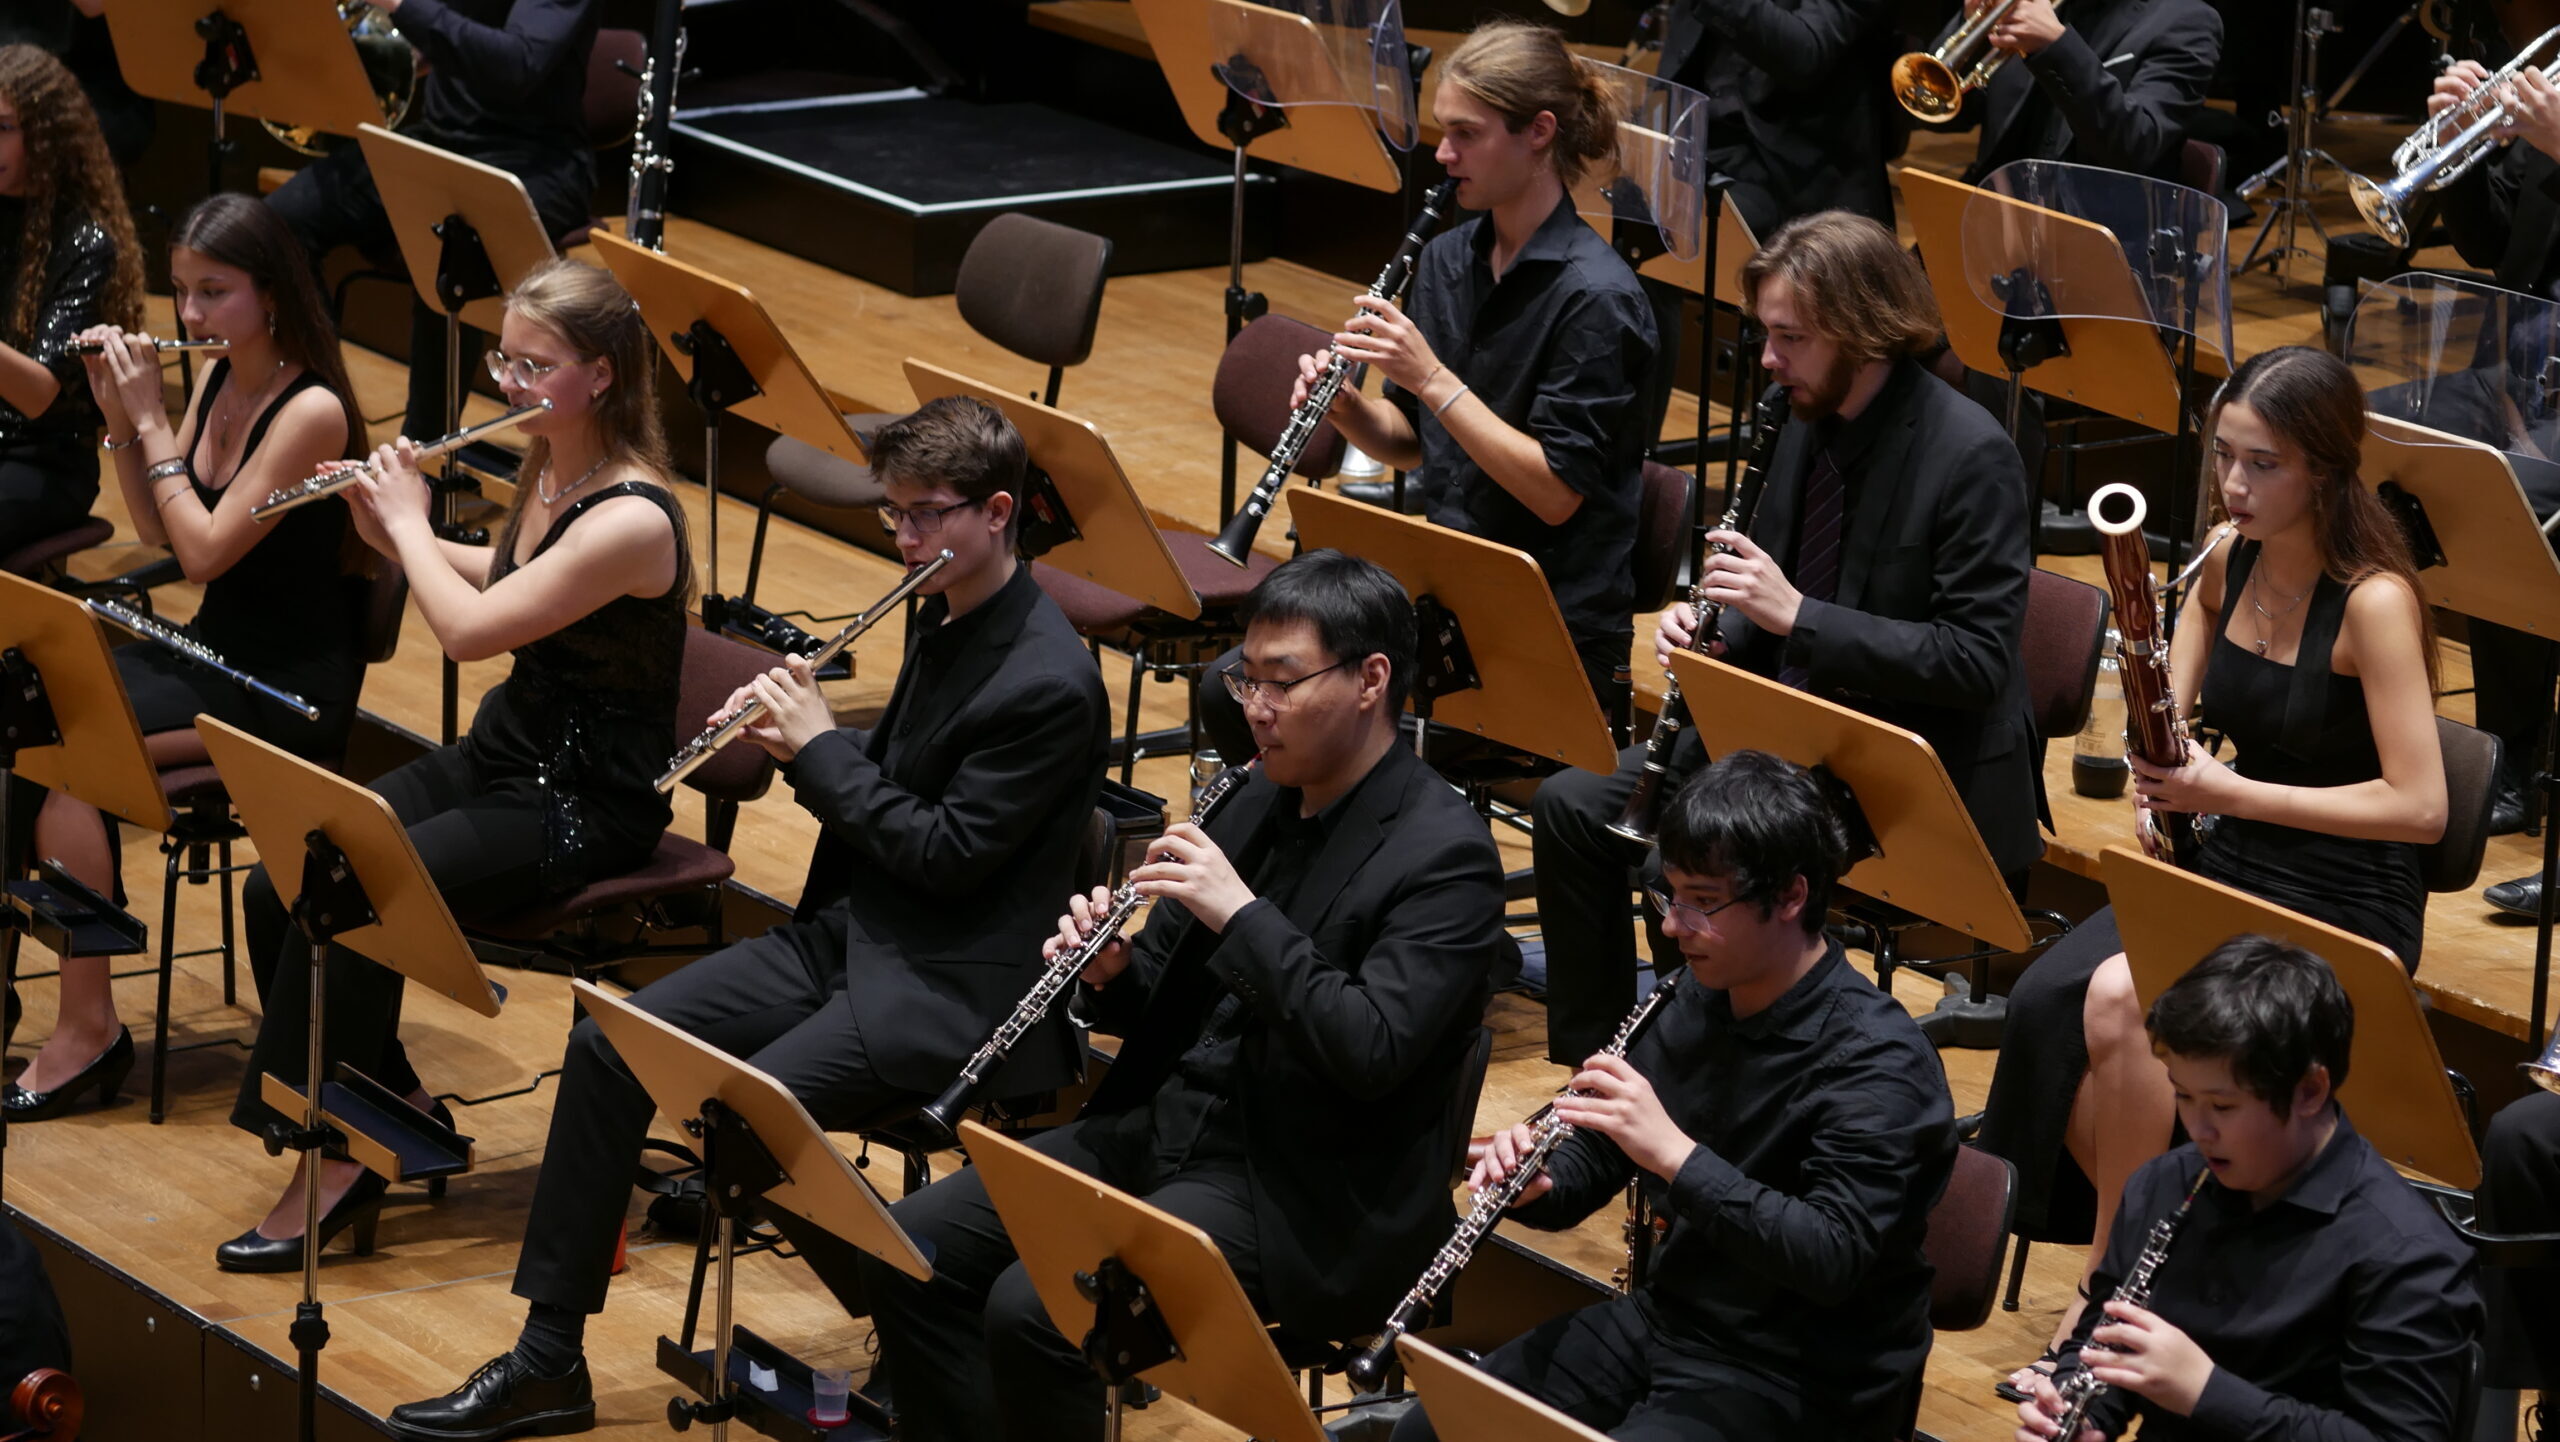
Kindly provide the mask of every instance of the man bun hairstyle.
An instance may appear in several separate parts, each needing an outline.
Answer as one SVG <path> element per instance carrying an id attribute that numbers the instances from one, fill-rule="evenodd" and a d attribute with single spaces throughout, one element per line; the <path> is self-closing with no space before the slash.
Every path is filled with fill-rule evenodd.
<path id="1" fill-rule="evenodd" d="M 1554 115 L 1557 129 L 1549 153 L 1567 189 L 1615 152 L 1624 103 L 1603 72 L 1575 57 L 1557 30 L 1520 19 L 1491 19 L 1473 31 L 1442 64 L 1443 82 L 1458 86 L 1502 115 L 1509 130 L 1518 134 L 1542 111 Z"/>
<path id="2" fill-rule="evenodd" d="M 1658 845 L 1665 865 L 1691 874 L 1729 878 L 1734 899 L 1756 906 L 1766 920 L 1798 876 L 1808 888 L 1800 923 L 1808 937 L 1821 933 L 1835 882 L 1849 866 L 1849 839 L 1819 780 L 1807 769 L 1766 752 L 1742 749 L 1725 755 L 1689 779 L 1670 800 L 1659 828 Z"/>
<path id="3" fill-rule="evenodd" d="M 2299 1085 L 2315 1065 L 2325 1067 L 2333 1094 L 2347 1079 L 2354 1028 L 2353 1004 L 2326 961 L 2305 949 L 2260 935 L 2242 934 L 2224 942 L 2164 991 L 2149 1010 L 2145 1022 L 2156 1053 L 2197 1059 L 2224 1058 L 2237 1082 L 2281 1115 L 2289 1111 Z"/>
<path id="4" fill-rule="evenodd" d="M 1330 549 L 1308 551 L 1275 568 L 1248 594 L 1239 611 L 1242 625 L 1308 623 L 1327 653 L 1350 670 L 1372 655 L 1384 655 L 1390 664 L 1387 700 L 1390 713 L 1400 712 L 1408 695 L 1416 663 L 1416 634 L 1412 603 L 1395 576 L 1373 562 Z"/>
<path id="5" fill-rule="evenodd" d="M 1744 310 L 1758 321 L 1763 283 L 1773 278 L 1787 281 L 1806 327 L 1835 342 L 1852 363 L 1897 359 L 1931 351 L 1945 335 L 1941 312 L 1919 263 L 1881 222 L 1851 212 L 1833 209 L 1788 221 L 1747 260 L 1741 274 Z"/>

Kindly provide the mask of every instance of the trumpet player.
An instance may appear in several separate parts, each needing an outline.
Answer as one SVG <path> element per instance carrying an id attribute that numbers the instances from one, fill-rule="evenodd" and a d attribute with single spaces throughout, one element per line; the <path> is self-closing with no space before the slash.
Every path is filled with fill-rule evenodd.
<path id="1" fill-rule="evenodd" d="M 633 1004 L 746 1060 L 790 1089 L 823 1125 L 844 1130 L 911 1111 L 940 1089 L 1031 980 L 1100 788 L 1110 721 L 1099 674 L 1075 633 L 1014 552 L 1027 459 L 1021 437 L 999 412 L 971 398 L 940 398 L 883 429 L 869 453 L 887 494 L 880 513 L 910 566 L 946 550 L 953 557 L 926 583 L 889 707 L 871 731 L 837 727 L 805 664 L 794 657 L 731 697 L 716 721 L 752 697 L 766 708 L 744 737 L 772 754 L 823 831 L 792 922 L 703 959 L 634 995 Z M 445 1396 L 394 1408 L 389 1425 L 405 1439 L 489 1439 L 585 1430 L 594 1416 L 582 1341 L 586 1318 L 603 1308 L 615 1243 L 654 1103 L 591 1021 L 572 1031 L 514 1282 L 530 1307 L 518 1343 Z M 1064 1016 L 1017 1048 L 1003 1096 L 1060 1086 L 1077 1072 Z M 849 1249 L 822 1230 L 776 1218 L 824 1281 L 858 1311 Z"/>
<path id="2" fill-rule="evenodd" d="M 602 7 L 598 0 L 371 0 L 412 48 L 419 74 L 402 134 L 511 173 L 521 181 L 548 235 L 561 236 L 587 222 L 595 179 L 584 101 L 590 56 Z M 343 139 L 267 198 L 297 237 L 317 273 L 330 251 L 343 244 L 401 271 L 399 246 L 360 145 Z M 431 438 L 449 429 L 445 411 L 446 335 L 442 318 L 413 296 L 405 435 Z M 480 332 L 466 327 L 460 339 L 467 357 L 484 342 Z"/>
<path id="3" fill-rule="evenodd" d="M 1767 239 L 1743 272 L 1747 307 L 1767 332 L 1762 362 L 1786 389 L 1790 420 L 1769 465 L 1764 496 L 1749 534 L 1720 533 L 1710 539 L 1733 549 L 1706 560 L 1706 600 L 1724 603 L 1720 652 L 1739 664 L 1921 733 L 1946 766 L 2001 870 L 2020 879 L 2038 854 L 2038 752 L 2017 660 L 2030 564 L 2020 515 L 2026 491 L 2017 451 L 1989 415 L 1929 373 L 1915 357 L 1937 341 L 1940 316 L 1917 263 L 1880 223 L 1832 211 L 1798 220 Z M 1548 957 L 1549 1060 L 1573 1066 L 1600 1044 L 1629 1003 L 1636 956 L 1626 917 L 1628 867 L 1646 863 L 1645 849 L 1610 830 L 1635 786 L 1645 752 L 1630 747 L 1613 774 L 1569 771 L 1547 779 L 1534 799 L 1536 876 Z M 1683 602 L 1663 614 L 1655 643 L 1658 658 L 1691 645 L 1698 619 Z M 1695 769 L 1703 756 L 1691 731 L 1670 760 L 1673 780 Z"/>
<path id="4" fill-rule="evenodd" d="M 1796 217 L 1832 209 L 1847 209 L 1891 225 L 1895 214 L 1886 160 L 1899 149 L 1885 80 L 1893 55 L 1894 7 L 1877 0 L 1672 0 L 1658 73 L 1709 96 L 1708 167 L 1734 179 L 1727 195 L 1756 235 L 1765 237 Z"/>
<path id="5" fill-rule="evenodd" d="M 1199 826 L 1176 824 L 1131 879 L 1155 907 L 1135 938 L 1101 947 L 1086 965 L 1081 1005 L 1095 1026 L 1126 1041 L 1080 1119 L 1035 1138 L 1033 1148 L 1199 1227 L 1218 1245 L 1260 1313 L 1313 1336 L 1344 1336 L 1374 1325 L 1454 1223 L 1446 1186 L 1475 1101 L 1461 1086 L 1478 1034 L 1502 909 L 1500 860 L 1480 818 L 1397 738 L 1396 725 L 1415 662 L 1412 607 L 1398 581 L 1375 564 L 1320 549 L 1275 568 L 1246 599 L 1243 662 L 1217 679 L 1242 698 L 1262 760 L 1254 777 Z M 892 1216 L 933 1255 L 934 1278 L 924 1284 L 864 1260 L 884 1368 L 906 1442 L 1097 1440 L 1105 1430 L 1103 1386 L 1076 1346 L 1052 1326 L 975 1171 L 966 1169 L 899 1202 Z M 1084 948 L 1108 899 L 1099 889 L 1058 919 L 1053 955 Z"/>
<path id="6" fill-rule="evenodd" d="M 2183 138 L 2204 97 L 2222 52 L 2222 18 L 2205 0 L 2068 0 L 2068 24 L 2056 0 L 2011 0 L 1986 36 L 1989 49 L 2018 59 L 1999 68 L 1975 99 L 1969 96 L 1957 123 L 1981 126 L 1976 158 L 1962 178 L 1974 184 L 2000 166 L 2023 158 L 2067 161 L 2171 180 L 2179 179 Z M 1969 19 L 2000 0 L 1983 0 L 1966 8 Z"/>
<path id="7" fill-rule="evenodd" d="M 1592 1056 L 1554 1106 L 1575 1133 L 1556 1148 L 1512 1215 L 1527 1226 L 1568 1229 L 1639 1179 L 1669 1225 L 1639 1291 L 1547 1322 L 1486 1355 L 1484 1369 L 1593 1428 L 1624 1439 L 1880 1438 L 1897 1435 L 1931 1343 L 1925 1225 L 1956 1159 L 1951 1099 L 1936 1054 L 1906 1011 L 1854 970 L 1823 926 L 1829 895 L 1848 862 L 1845 832 L 1811 773 L 1761 751 L 1728 755 L 1694 776 L 1668 804 L 1659 834 L 1665 870 L 1647 900 L 1689 971 L 1678 992 L 1625 1056 Z M 1506 1180 L 1535 1138 L 1516 1125 L 1477 1149 L 1472 1181 L 1479 1190 Z M 1419 1409 L 1400 1421 L 1393 1442 L 1428 1442 L 1435 1434 Z"/>

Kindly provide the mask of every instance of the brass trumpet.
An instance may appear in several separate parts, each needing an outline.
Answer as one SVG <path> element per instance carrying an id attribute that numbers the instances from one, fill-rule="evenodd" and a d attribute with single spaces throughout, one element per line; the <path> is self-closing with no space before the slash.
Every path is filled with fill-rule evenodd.
<path id="1" fill-rule="evenodd" d="M 1930 124 L 1947 124 L 1957 117 L 1967 93 L 1983 88 L 2015 54 L 1992 47 L 1989 35 L 2014 7 L 2018 0 L 1997 0 L 1977 13 L 1960 15 L 1949 33 L 1931 51 L 1906 53 L 1890 69 L 1893 96 L 1913 117 Z M 2064 0 L 2053 0 L 2058 11 Z"/>
<path id="2" fill-rule="evenodd" d="M 2560 26 L 2544 32 L 2465 98 L 2432 116 L 2396 148 L 2391 156 L 2392 176 L 2387 181 L 2351 174 L 2350 197 L 2373 230 L 2395 246 L 2407 246 L 2413 238 L 2407 209 L 2420 193 L 2445 189 L 2503 144 L 2498 132 L 2511 118 L 2507 91 L 2526 69 L 2536 70 L 2547 78 L 2560 79 Z"/>

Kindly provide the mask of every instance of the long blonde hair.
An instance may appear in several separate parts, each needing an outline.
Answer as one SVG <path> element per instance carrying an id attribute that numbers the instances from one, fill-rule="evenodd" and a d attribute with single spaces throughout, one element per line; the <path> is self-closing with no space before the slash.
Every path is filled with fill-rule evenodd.
<path id="1" fill-rule="evenodd" d="M 1495 19 L 1476 28 L 1441 65 L 1444 81 L 1466 91 L 1502 115 L 1508 128 L 1516 134 L 1544 110 L 1556 117 L 1557 129 L 1549 153 L 1568 190 L 1593 166 L 1615 152 L 1623 102 L 1601 72 L 1576 58 L 1555 29 L 1516 19 Z"/>

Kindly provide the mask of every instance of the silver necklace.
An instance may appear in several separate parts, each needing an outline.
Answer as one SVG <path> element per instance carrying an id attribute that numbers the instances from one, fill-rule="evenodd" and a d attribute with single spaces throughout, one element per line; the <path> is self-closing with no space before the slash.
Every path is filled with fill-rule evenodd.
<path id="1" fill-rule="evenodd" d="M 575 492 L 598 473 L 612 457 L 608 455 L 600 458 L 569 486 L 556 493 L 548 489 L 547 482 L 551 473 L 551 467 L 547 459 L 542 477 L 537 479 L 537 492 L 546 506 L 555 504 L 561 499 Z"/>
<path id="2" fill-rule="evenodd" d="M 220 403 L 224 413 L 214 418 L 211 427 L 217 453 L 227 450 L 244 414 L 255 414 L 268 389 L 288 363 L 280 356 L 267 376 L 262 380 L 255 391 L 246 393 L 248 400 L 236 401 L 241 392 L 231 391 Z"/>
<path id="3" fill-rule="evenodd" d="M 2249 595 L 2250 603 L 2258 618 L 2257 625 L 2260 634 L 2256 644 L 2257 655 L 2266 656 L 2273 633 L 2302 603 L 2312 589 L 2316 588 L 2316 577 L 2313 585 L 2296 594 L 2278 611 L 2270 612 L 2259 599 L 2260 590 L 2272 590 L 2271 584 L 2264 581 L 2262 573 L 2253 572 L 2250 578 Z"/>

